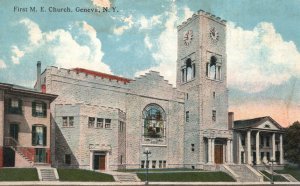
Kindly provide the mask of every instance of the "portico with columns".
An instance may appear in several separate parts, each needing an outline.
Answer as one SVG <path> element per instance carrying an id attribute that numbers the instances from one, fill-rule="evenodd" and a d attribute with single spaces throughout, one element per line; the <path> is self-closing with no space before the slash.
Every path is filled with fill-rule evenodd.
<path id="1" fill-rule="evenodd" d="M 212 164 L 210 165 L 217 164 L 232 164 L 233 162 L 233 145 L 232 132 L 229 130 L 222 130 L 208 129 L 210 130 L 205 130 L 203 131 L 203 135 L 206 146 L 205 155 L 203 156 L 207 158 L 203 161 L 207 164 Z"/>
<path id="2" fill-rule="evenodd" d="M 265 117 L 256 118 L 252 119 L 235 121 L 234 124 L 234 136 L 235 140 L 234 148 L 236 153 L 234 158 L 236 163 L 240 164 L 259 165 L 269 164 L 271 160 L 275 160 L 275 164 L 280 165 L 284 164 L 283 139 L 283 128 L 274 120 L 271 117 L 267 116 Z"/>

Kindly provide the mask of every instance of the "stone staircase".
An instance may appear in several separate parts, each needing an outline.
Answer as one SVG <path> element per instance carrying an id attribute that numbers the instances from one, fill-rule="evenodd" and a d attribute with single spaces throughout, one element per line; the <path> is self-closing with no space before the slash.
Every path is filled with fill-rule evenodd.
<path id="1" fill-rule="evenodd" d="M 298 180 L 291 175 L 289 174 L 279 174 L 282 176 L 290 182 L 300 182 Z"/>
<path id="2" fill-rule="evenodd" d="M 140 182 L 140 179 L 134 174 L 120 174 L 122 175 L 118 174 L 120 175 L 115 175 L 113 176 L 115 180 L 115 181 L 120 182 Z"/>
<path id="3" fill-rule="evenodd" d="M 41 181 L 56 181 L 60 180 L 58 178 L 57 170 L 54 168 L 50 168 L 50 167 L 48 168 L 37 168 L 39 175 L 40 182 Z"/>
<path id="4" fill-rule="evenodd" d="M 31 167 L 33 167 L 34 163 L 31 158 L 33 157 L 33 155 L 28 149 L 23 147 L 23 146 L 20 145 L 18 141 L 11 137 L 5 137 L 4 140 L 4 144 L 5 146 L 10 148 L 18 154 L 25 160 L 29 163 Z"/>
<path id="5" fill-rule="evenodd" d="M 263 176 L 253 168 L 251 166 L 244 164 L 234 164 L 230 165 L 223 165 L 223 170 L 232 176 L 239 182 L 263 182 Z"/>

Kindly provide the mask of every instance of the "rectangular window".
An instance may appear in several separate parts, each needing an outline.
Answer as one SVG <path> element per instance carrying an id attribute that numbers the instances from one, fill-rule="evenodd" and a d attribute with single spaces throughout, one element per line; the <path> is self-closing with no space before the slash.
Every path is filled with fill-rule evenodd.
<path id="1" fill-rule="evenodd" d="M 266 146 L 269 147 L 270 147 L 270 137 L 268 135 L 266 138 Z"/>
<path id="2" fill-rule="evenodd" d="M 22 100 L 20 99 L 9 99 L 8 102 L 9 102 L 8 105 L 8 113 L 15 114 L 22 114 Z"/>
<path id="3" fill-rule="evenodd" d="M 46 117 L 47 115 L 47 103 L 43 102 L 32 102 L 32 116 L 35 117 Z"/>
<path id="4" fill-rule="evenodd" d="M 266 152 L 267 160 L 270 161 L 270 152 Z"/>
<path id="5" fill-rule="evenodd" d="M 193 144 L 191 144 L 191 151 L 194 152 L 194 149 L 195 145 Z"/>
<path id="6" fill-rule="evenodd" d="M 185 70 L 183 69 L 181 70 L 182 82 L 185 82 L 185 72 L 184 74 Z"/>
<path id="7" fill-rule="evenodd" d="M 105 128 L 111 128 L 111 119 L 105 119 Z"/>
<path id="8" fill-rule="evenodd" d="M 119 123 L 119 131 L 122 132 L 124 131 L 125 123 L 121 121 Z"/>
<path id="9" fill-rule="evenodd" d="M 42 146 L 46 146 L 47 144 L 47 128 L 44 126 L 37 125 L 33 125 L 32 128 L 32 145 L 35 146 L 39 145 Z"/>
<path id="10" fill-rule="evenodd" d="M 264 157 L 264 152 L 259 153 L 261 154 L 260 157 L 262 161 Z"/>
<path id="11" fill-rule="evenodd" d="M 65 154 L 65 164 L 70 165 L 71 163 L 71 155 L 69 154 Z"/>
<path id="12" fill-rule="evenodd" d="M 63 127 L 73 127 L 74 125 L 74 117 L 73 116 L 67 117 L 68 116 L 63 116 L 62 119 L 62 123 Z"/>
<path id="13" fill-rule="evenodd" d="M 141 162 L 141 168 L 145 168 L 145 161 L 143 159 Z"/>
<path id="14" fill-rule="evenodd" d="M 244 136 L 240 137 L 243 138 L 241 140 L 242 146 L 245 146 L 245 137 Z"/>
<path id="15" fill-rule="evenodd" d="M 186 122 L 189 122 L 189 111 L 186 111 Z"/>
<path id="16" fill-rule="evenodd" d="M 216 121 L 216 110 L 212 110 L 212 120 L 215 121 Z"/>
<path id="17" fill-rule="evenodd" d="M 193 74 L 193 78 L 195 78 L 196 74 L 196 69 L 195 64 L 192 64 Z"/>
<path id="18" fill-rule="evenodd" d="M 69 126 L 72 127 L 74 126 L 74 117 L 69 117 Z"/>
<path id="19" fill-rule="evenodd" d="M 123 164 L 123 156 L 121 154 L 120 159 L 120 164 Z"/>
<path id="20" fill-rule="evenodd" d="M 264 136 L 261 136 L 260 139 L 260 144 L 263 148 L 264 144 Z"/>
<path id="21" fill-rule="evenodd" d="M 162 168 L 162 160 L 159 160 L 159 168 Z"/>
<path id="22" fill-rule="evenodd" d="M 14 108 L 19 108 L 19 101 L 17 100 L 12 100 L 11 103 L 11 107 Z"/>
<path id="23" fill-rule="evenodd" d="M 99 128 L 103 128 L 103 118 L 97 118 L 97 123 L 96 127 Z"/>
<path id="24" fill-rule="evenodd" d="M 163 161 L 163 168 L 166 168 L 166 161 Z"/>
<path id="25" fill-rule="evenodd" d="M 46 150 L 43 148 L 36 148 L 35 151 L 35 162 L 42 163 L 46 163 Z"/>
<path id="26" fill-rule="evenodd" d="M 90 128 L 94 127 L 95 119 L 94 117 L 89 117 L 88 120 L 88 127 Z"/>
<path id="27" fill-rule="evenodd" d="M 68 117 L 62 117 L 63 121 L 63 127 L 67 127 L 68 125 Z"/>
<path id="28" fill-rule="evenodd" d="M 156 161 L 154 159 L 152 162 L 152 168 L 156 168 Z"/>
<path id="29" fill-rule="evenodd" d="M 221 80 L 221 66 L 218 66 L 218 73 L 217 71 L 218 75 L 218 80 Z"/>
<path id="30" fill-rule="evenodd" d="M 213 91 L 213 99 L 215 99 L 216 95 L 215 91 L 214 93 Z"/>
<path id="31" fill-rule="evenodd" d="M 209 77 L 209 63 L 206 63 L 206 77 Z"/>

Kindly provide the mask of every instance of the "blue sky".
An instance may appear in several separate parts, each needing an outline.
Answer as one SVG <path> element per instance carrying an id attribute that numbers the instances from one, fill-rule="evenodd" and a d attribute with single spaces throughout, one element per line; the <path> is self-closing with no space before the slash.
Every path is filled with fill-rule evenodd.
<path id="1" fill-rule="evenodd" d="M 296 120 L 300 120 L 300 90 L 299 86 L 300 68 L 300 26 L 299 22 L 300 14 L 300 0 L 200 0 L 189 1 L 177 0 L 173 1 L 151 0 L 79 0 L 75 1 L 57 0 L 1 0 L 0 13 L 0 82 L 13 83 L 31 87 L 35 80 L 35 69 L 36 61 L 42 61 L 42 67 L 53 65 L 66 68 L 81 67 L 132 78 L 149 70 L 158 70 L 167 79 L 174 84 L 176 68 L 176 50 L 177 39 L 176 26 L 200 9 L 210 12 L 228 21 L 227 30 L 228 80 L 230 111 L 234 111 L 238 119 L 267 115 L 270 115 L 286 126 Z M 117 12 L 97 13 L 70 12 L 66 13 L 34 12 L 15 12 L 14 7 L 25 8 L 33 7 L 34 5 L 38 10 L 42 5 L 47 11 L 49 7 L 63 8 L 68 6 L 74 11 L 76 7 L 89 8 L 116 7 Z"/>

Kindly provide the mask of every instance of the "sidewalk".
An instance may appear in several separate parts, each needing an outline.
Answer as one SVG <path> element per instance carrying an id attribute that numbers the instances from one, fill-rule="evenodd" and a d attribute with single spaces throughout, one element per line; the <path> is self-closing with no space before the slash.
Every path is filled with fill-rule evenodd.
<path id="1" fill-rule="evenodd" d="M 17 185 L 15 186 L 24 185 L 38 185 L 59 186 L 85 186 L 89 185 L 94 186 L 119 186 L 117 185 L 123 186 L 144 185 L 145 185 L 145 182 L 70 182 L 50 181 L 30 181 L 26 182 L 0 182 L 0 186 L 8 186 Z M 270 182 L 258 182 L 254 183 L 240 182 L 150 182 L 149 185 L 158 186 L 158 185 L 169 186 L 194 186 L 201 185 L 218 186 L 222 186 L 241 185 L 245 186 L 258 185 L 271 185 Z M 273 184 L 274 186 L 285 185 L 300 185 L 299 182 L 277 182 Z"/>

